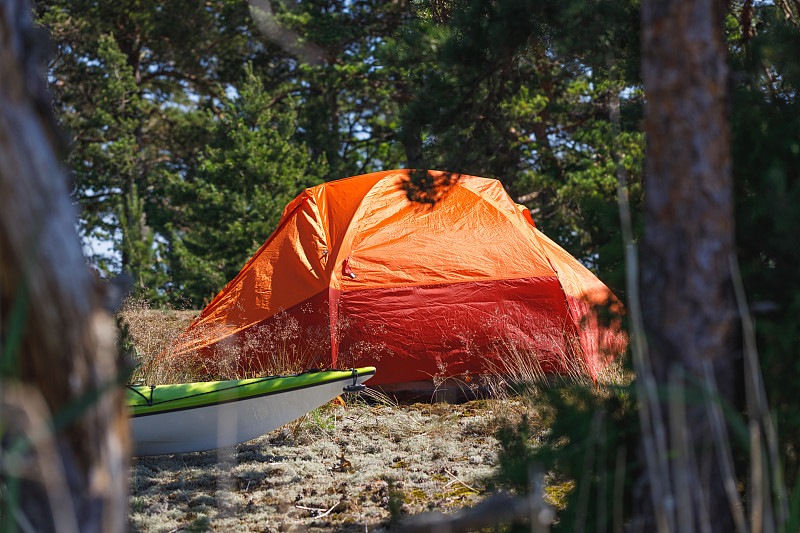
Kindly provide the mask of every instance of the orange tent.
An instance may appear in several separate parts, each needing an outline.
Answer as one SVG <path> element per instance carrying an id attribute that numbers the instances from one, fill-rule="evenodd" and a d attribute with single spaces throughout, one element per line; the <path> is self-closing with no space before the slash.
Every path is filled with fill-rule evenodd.
<path id="1" fill-rule="evenodd" d="M 446 195 L 432 206 L 409 201 L 403 186 L 411 171 L 397 170 L 358 176 L 326 183 L 306 190 L 288 204 L 276 231 L 171 347 L 171 356 L 191 359 L 216 374 L 223 365 L 243 371 L 271 367 L 270 358 L 290 358 L 303 367 L 346 367 L 372 365 L 379 369 L 371 385 L 413 382 L 447 377 L 464 378 L 504 369 L 506 359 L 524 354 L 544 371 L 581 371 L 595 378 L 607 360 L 624 349 L 625 336 L 599 322 L 593 305 L 616 302 L 608 288 L 574 258 L 535 228 L 527 209 L 514 203 L 497 180 L 460 175 Z M 430 171 L 432 179 L 442 179 L 443 173 Z"/>

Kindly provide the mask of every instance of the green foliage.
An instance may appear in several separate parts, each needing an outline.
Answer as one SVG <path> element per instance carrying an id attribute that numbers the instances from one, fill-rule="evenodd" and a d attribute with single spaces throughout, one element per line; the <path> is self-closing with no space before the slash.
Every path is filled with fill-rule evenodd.
<path id="1" fill-rule="evenodd" d="M 9 533 L 13 533 L 17 531 L 17 521 L 14 514 L 18 509 L 20 499 L 19 490 L 20 479 L 13 477 L 4 477 L 0 481 L 0 530 Z"/>
<path id="2" fill-rule="evenodd" d="M 787 478 L 791 486 L 800 466 L 796 452 L 800 447 L 800 405 L 797 401 L 795 376 L 800 372 L 800 362 L 796 356 L 800 335 L 796 320 L 800 313 L 800 283 L 795 269 L 800 262 L 800 250 L 797 246 L 797 229 L 800 225 L 800 117 L 800 28 L 777 7 L 763 5 L 756 10 L 752 24 L 756 34 L 748 40 L 739 26 L 731 24 L 731 62 L 737 84 L 733 87 L 731 122 L 733 137 L 732 150 L 736 200 L 736 237 L 745 288 L 754 310 L 760 357 L 765 374 L 766 388 L 784 450 L 794 450 L 785 456 Z"/>
<path id="3" fill-rule="evenodd" d="M 28 288 L 29 281 L 26 279 L 13 299 L 2 331 L 3 335 L 2 342 L 0 346 L 0 380 L 7 377 L 16 378 L 19 374 L 20 356 L 22 342 L 26 327 L 25 324 L 27 320 L 30 303 Z"/>
<path id="4" fill-rule="evenodd" d="M 379 61 L 379 51 L 392 34 L 409 16 L 407 4 L 369 0 L 355 3 L 345 0 L 323 0 L 291 4 L 275 3 L 277 17 L 283 24 L 319 47 L 325 54 L 325 64 L 314 68 L 300 64 L 292 72 L 293 82 L 284 90 L 298 98 L 298 134 L 315 158 L 324 156 L 330 167 L 330 180 L 369 172 L 400 167 L 403 161 L 402 147 L 396 143 L 396 117 L 406 81 L 396 66 Z"/>
<path id="5" fill-rule="evenodd" d="M 403 491 L 399 489 L 393 479 L 387 479 L 388 487 L 388 499 L 387 506 L 389 513 L 389 523 L 390 527 L 398 524 L 403 515 L 402 507 L 405 500 L 405 495 Z"/>
<path id="6" fill-rule="evenodd" d="M 430 168 L 498 178 L 517 201 L 528 204 L 538 226 L 605 277 L 613 276 L 611 287 L 622 288 L 620 235 L 617 230 L 616 187 L 617 157 L 626 170 L 636 213 L 640 201 L 644 140 L 640 126 L 642 99 L 638 68 L 638 2 L 526 1 L 467 0 L 448 3 L 420 2 L 417 20 L 403 26 L 383 50 L 383 58 L 407 70 L 409 102 L 401 108 L 400 141 L 404 144 L 411 168 Z M 620 97 L 622 110 L 621 133 L 615 138 L 608 107 L 614 94 Z"/>
<path id="7" fill-rule="evenodd" d="M 791 493 L 788 519 L 784 525 L 781 533 L 788 533 L 800 530 L 800 476 L 798 478 Z"/>
<path id="8" fill-rule="evenodd" d="M 531 482 L 529 475 L 534 465 L 547 470 L 545 493 L 551 504 L 560 509 L 553 531 L 614 531 L 615 521 L 629 517 L 633 509 L 624 504 L 631 501 L 632 484 L 638 473 L 638 465 L 633 458 L 638 434 L 638 419 L 631 386 L 614 390 L 600 390 L 577 385 L 562 385 L 538 390 L 526 396 L 538 418 L 534 421 L 524 418 L 519 424 L 502 426 L 497 435 L 500 445 L 497 471 L 491 481 L 492 487 L 510 489 L 519 494 L 528 494 Z M 613 516 L 620 509 L 623 516 Z M 536 433 L 532 432 L 535 423 Z"/>
<path id="9" fill-rule="evenodd" d="M 80 228 L 85 239 L 110 242 L 117 254 L 92 258 L 106 272 L 134 271 L 141 292 L 149 297 L 163 297 L 165 265 L 157 263 L 164 254 L 150 253 L 151 239 L 164 245 L 164 223 L 172 218 L 172 210 L 177 208 L 165 193 L 168 184 L 182 178 L 196 163 L 195 156 L 207 129 L 197 121 L 206 117 L 198 110 L 215 99 L 229 74 L 240 76 L 246 36 L 230 34 L 247 14 L 245 3 L 211 3 L 181 2 L 170 4 L 170 9 L 155 1 L 104 3 L 56 0 L 37 3 L 38 21 L 51 31 L 56 49 L 50 68 L 55 110 L 73 145 L 67 160 L 74 176 L 73 196 L 80 207 Z"/>
<path id="10" fill-rule="evenodd" d="M 138 194 L 138 187 L 134 184 L 124 204 L 120 204 L 118 208 L 118 218 L 122 235 L 121 247 L 123 256 L 126 260 L 127 268 L 131 273 L 135 282 L 134 291 L 135 296 L 156 300 L 159 296 L 154 287 L 162 287 L 167 275 L 158 266 L 164 255 L 164 247 L 162 243 L 156 243 L 154 232 L 146 223 L 146 218 L 142 199 Z"/>
<path id="11" fill-rule="evenodd" d="M 207 516 L 203 515 L 199 515 L 188 524 L 185 528 L 187 532 L 192 533 L 202 533 L 211 530 L 211 521 Z"/>
<path id="12" fill-rule="evenodd" d="M 167 8 L 152 0 L 98 4 L 84 0 L 50 0 L 37 3 L 38 21 L 51 31 L 57 49 L 50 68 L 56 113 L 73 141 L 67 163 L 75 175 L 74 197 L 81 210 L 80 226 L 86 242 L 99 241 L 112 244 L 114 254 L 99 253 L 90 259 L 107 274 L 128 270 L 136 275 L 140 293 L 157 302 L 178 301 L 185 295 L 196 306 L 221 288 L 234 270 L 274 228 L 279 203 L 309 183 L 402 165 L 402 149 L 393 142 L 401 78 L 395 69 L 376 64 L 375 55 L 383 40 L 409 16 L 402 4 L 378 2 L 306 2 L 295 4 L 271 3 L 278 22 L 324 51 L 323 65 L 313 67 L 299 62 L 252 18 L 248 1 L 206 3 L 180 1 Z M 276 145 L 260 149 L 257 141 L 270 141 L 266 132 L 247 132 L 267 122 L 288 146 L 305 147 L 308 155 L 290 150 L 282 154 Z M 211 204 L 204 212 L 210 217 L 223 204 L 235 212 L 223 212 L 216 229 L 203 227 L 209 220 L 194 203 L 208 198 Z M 255 103 L 232 111 L 232 102 L 253 93 L 254 79 L 260 83 L 257 103 L 265 108 L 260 118 Z M 226 245 L 219 244 L 204 255 L 203 248 L 222 234 L 236 237 Z M 293 173 L 305 164 L 307 173 L 301 184 Z M 236 173 L 222 179 L 226 168 L 239 172 L 249 165 L 244 177 Z M 235 116 L 250 116 L 248 126 L 236 122 Z M 238 134 L 222 135 L 221 127 L 233 127 Z M 239 155 L 221 154 L 230 147 L 239 147 Z M 246 163 L 244 148 L 256 149 Z M 285 180 L 270 172 L 289 172 Z M 277 157 L 270 167 L 263 157 Z M 246 186 L 255 188 L 252 194 L 242 192 Z M 263 219 L 255 224 L 256 211 Z"/>
<path id="13" fill-rule="evenodd" d="M 209 133 L 212 141 L 204 148 L 195 178 L 176 183 L 173 196 L 184 208 L 173 226 L 174 246 L 171 264 L 176 278 L 181 280 L 182 295 L 198 305 L 214 296 L 218 290 L 240 270 L 249 256 L 260 247 L 276 227 L 286 204 L 304 188 L 319 183 L 328 172 L 324 161 L 314 161 L 305 146 L 292 140 L 297 127 L 295 110 L 292 105 L 272 106 L 270 95 L 265 92 L 261 81 L 248 69 L 246 82 L 241 84 L 237 95 L 224 98 L 220 111 L 214 112 Z"/>

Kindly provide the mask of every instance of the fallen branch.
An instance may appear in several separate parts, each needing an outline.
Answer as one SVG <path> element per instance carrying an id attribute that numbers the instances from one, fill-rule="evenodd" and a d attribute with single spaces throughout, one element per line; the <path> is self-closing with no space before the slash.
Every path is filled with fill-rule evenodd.
<path id="1" fill-rule="evenodd" d="M 453 479 L 444 486 L 445 489 L 454 483 L 459 483 L 466 488 L 476 493 L 476 494 L 480 494 L 480 491 L 467 484 L 451 472 L 446 469 L 444 471 L 453 478 Z"/>
<path id="2" fill-rule="evenodd" d="M 533 495 L 529 498 L 516 497 L 506 494 L 497 494 L 488 498 L 472 508 L 460 512 L 451 516 L 438 512 L 427 513 L 414 516 L 400 523 L 400 532 L 405 533 L 457 533 L 481 529 L 503 523 L 534 520 L 536 528 L 547 527 L 552 522 L 553 513 L 548 505 Z"/>

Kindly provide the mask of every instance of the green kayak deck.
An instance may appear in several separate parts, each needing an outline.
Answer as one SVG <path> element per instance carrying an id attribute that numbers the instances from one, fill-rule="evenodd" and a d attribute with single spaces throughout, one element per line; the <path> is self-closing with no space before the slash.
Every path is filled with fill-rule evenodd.
<path id="1" fill-rule="evenodd" d="M 132 386 L 128 388 L 126 402 L 130 409 L 132 417 L 137 417 L 196 408 L 282 393 L 289 391 L 318 386 L 323 383 L 341 381 L 345 386 L 348 380 L 354 380 L 356 376 L 372 375 L 376 372 L 374 366 L 355 369 L 310 371 L 295 375 L 281 376 L 274 376 L 236 380 L 216 381 L 148 386 Z"/>

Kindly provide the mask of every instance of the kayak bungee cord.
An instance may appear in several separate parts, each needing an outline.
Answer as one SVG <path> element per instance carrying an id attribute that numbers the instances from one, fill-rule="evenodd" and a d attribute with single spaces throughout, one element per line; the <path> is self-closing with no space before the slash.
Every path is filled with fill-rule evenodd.
<path id="1" fill-rule="evenodd" d="M 344 372 L 344 370 L 334 369 L 309 369 L 298 374 L 288 375 L 277 375 L 258 378 L 254 381 L 249 381 L 245 383 L 240 382 L 223 388 L 200 392 L 180 397 L 157 401 L 153 401 L 153 392 L 156 387 L 155 385 L 150 385 L 150 399 L 141 392 L 130 385 L 126 386 L 132 391 L 144 399 L 148 407 L 171 402 L 188 399 L 205 395 L 219 393 L 226 391 L 258 384 L 277 379 L 282 379 L 300 376 L 311 373 L 332 372 Z M 367 387 L 362 384 L 357 384 L 358 372 L 355 368 L 351 368 L 353 381 L 353 385 L 348 385 L 344 387 L 344 392 L 358 392 L 363 390 Z M 141 404 L 128 404 L 133 407 L 141 406 Z"/>
<path id="2" fill-rule="evenodd" d="M 153 392 L 156 386 L 151 384 L 149 387 L 150 393 L 150 397 L 149 399 L 143 394 L 139 391 L 135 389 L 132 385 L 128 384 L 127 387 L 129 389 L 133 392 L 144 398 L 148 406 L 152 406 L 153 402 L 152 395 L 153 397 Z"/>

